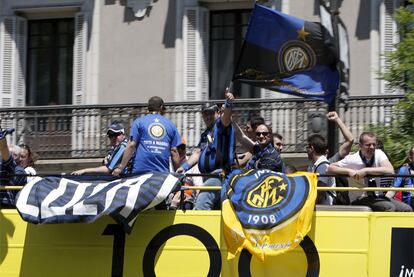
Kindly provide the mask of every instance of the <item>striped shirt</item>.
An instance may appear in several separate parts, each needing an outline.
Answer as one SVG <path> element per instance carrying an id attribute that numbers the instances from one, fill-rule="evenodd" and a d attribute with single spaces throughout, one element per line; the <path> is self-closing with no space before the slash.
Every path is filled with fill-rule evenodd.
<path id="1" fill-rule="evenodd" d="M 106 165 L 107 169 L 108 167 L 109 172 L 111 172 L 119 165 L 122 160 L 123 155 L 127 144 L 128 143 L 128 139 L 124 139 L 124 140 L 113 148 L 110 152 L 107 158 L 108 163 Z M 126 174 L 129 173 L 130 169 L 130 162 L 128 162 L 128 164 L 124 169 L 122 173 L 122 174 Z"/>

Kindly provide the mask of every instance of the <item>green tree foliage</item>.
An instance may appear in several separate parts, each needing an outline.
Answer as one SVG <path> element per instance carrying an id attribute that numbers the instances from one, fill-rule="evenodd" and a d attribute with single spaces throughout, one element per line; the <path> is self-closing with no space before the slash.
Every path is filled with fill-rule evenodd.
<path id="1" fill-rule="evenodd" d="M 379 76 L 380 78 L 386 80 L 391 88 L 395 89 L 399 89 L 405 92 L 406 97 L 398 103 L 395 113 L 392 127 L 379 124 L 373 128 L 383 142 L 386 152 L 390 155 L 392 163 L 396 167 L 401 166 L 405 161 L 409 149 L 414 143 L 414 11 L 413 6 L 400 7 L 395 13 L 398 26 L 398 33 L 400 37 L 400 42 L 395 45 L 395 51 L 391 52 L 385 54 L 386 64 L 385 73 Z M 409 2 L 413 5 L 413 0 Z"/>

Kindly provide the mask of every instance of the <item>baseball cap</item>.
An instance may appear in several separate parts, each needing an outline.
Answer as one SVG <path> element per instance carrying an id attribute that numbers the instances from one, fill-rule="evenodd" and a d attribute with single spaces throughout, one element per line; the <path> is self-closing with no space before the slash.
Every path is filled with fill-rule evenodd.
<path id="1" fill-rule="evenodd" d="M 203 105 L 201 111 L 204 112 L 218 112 L 219 110 L 219 108 L 217 104 L 213 103 L 206 103 L 204 104 Z"/>
<path id="2" fill-rule="evenodd" d="M 113 123 L 108 127 L 107 132 L 107 134 L 114 133 L 125 133 L 125 131 L 123 125 L 120 123 Z"/>

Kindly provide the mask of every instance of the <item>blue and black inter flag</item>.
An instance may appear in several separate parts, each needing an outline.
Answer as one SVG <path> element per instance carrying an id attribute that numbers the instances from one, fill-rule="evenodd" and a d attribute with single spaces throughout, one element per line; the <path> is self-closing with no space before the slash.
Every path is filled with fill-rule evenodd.
<path id="1" fill-rule="evenodd" d="M 233 79 L 241 82 L 275 91 L 324 101 L 329 103 L 334 97 L 339 85 L 339 74 L 337 68 L 337 58 L 332 38 L 327 31 L 320 23 L 308 22 L 303 20 L 260 5 L 256 3 L 251 15 L 247 32 Z"/>

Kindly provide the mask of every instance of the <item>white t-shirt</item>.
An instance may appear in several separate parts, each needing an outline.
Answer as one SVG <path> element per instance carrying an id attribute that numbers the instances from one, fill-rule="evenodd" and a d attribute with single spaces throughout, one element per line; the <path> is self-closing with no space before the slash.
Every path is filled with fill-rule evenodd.
<path id="1" fill-rule="evenodd" d="M 358 170 L 365 168 L 366 166 L 360 156 L 359 151 L 355 153 L 348 155 L 343 159 L 336 163 L 339 167 L 347 168 L 351 169 Z M 374 161 L 372 165 L 372 167 L 380 167 L 382 162 L 386 160 L 388 160 L 388 158 L 385 153 L 381 150 L 380 149 L 376 149 L 374 155 Z M 363 186 L 368 186 L 368 178 L 364 178 Z M 375 180 L 378 187 L 380 184 L 380 179 L 379 177 L 375 178 Z"/>
<path id="2" fill-rule="evenodd" d="M 341 160 L 336 164 L 340 167 L 348 168 L 356 170 L 358 170 L 362 169 L 366 167 L 365 163 L 362 160 L 358 151 L 357 153 L 347 155 L 344 159 Z M 376 148 L 374 156 L 374 162 L 372 166 L 373 167 L 380 167 L 382 162 L 388 159 L 385 153 L 381 150 Z"/>

